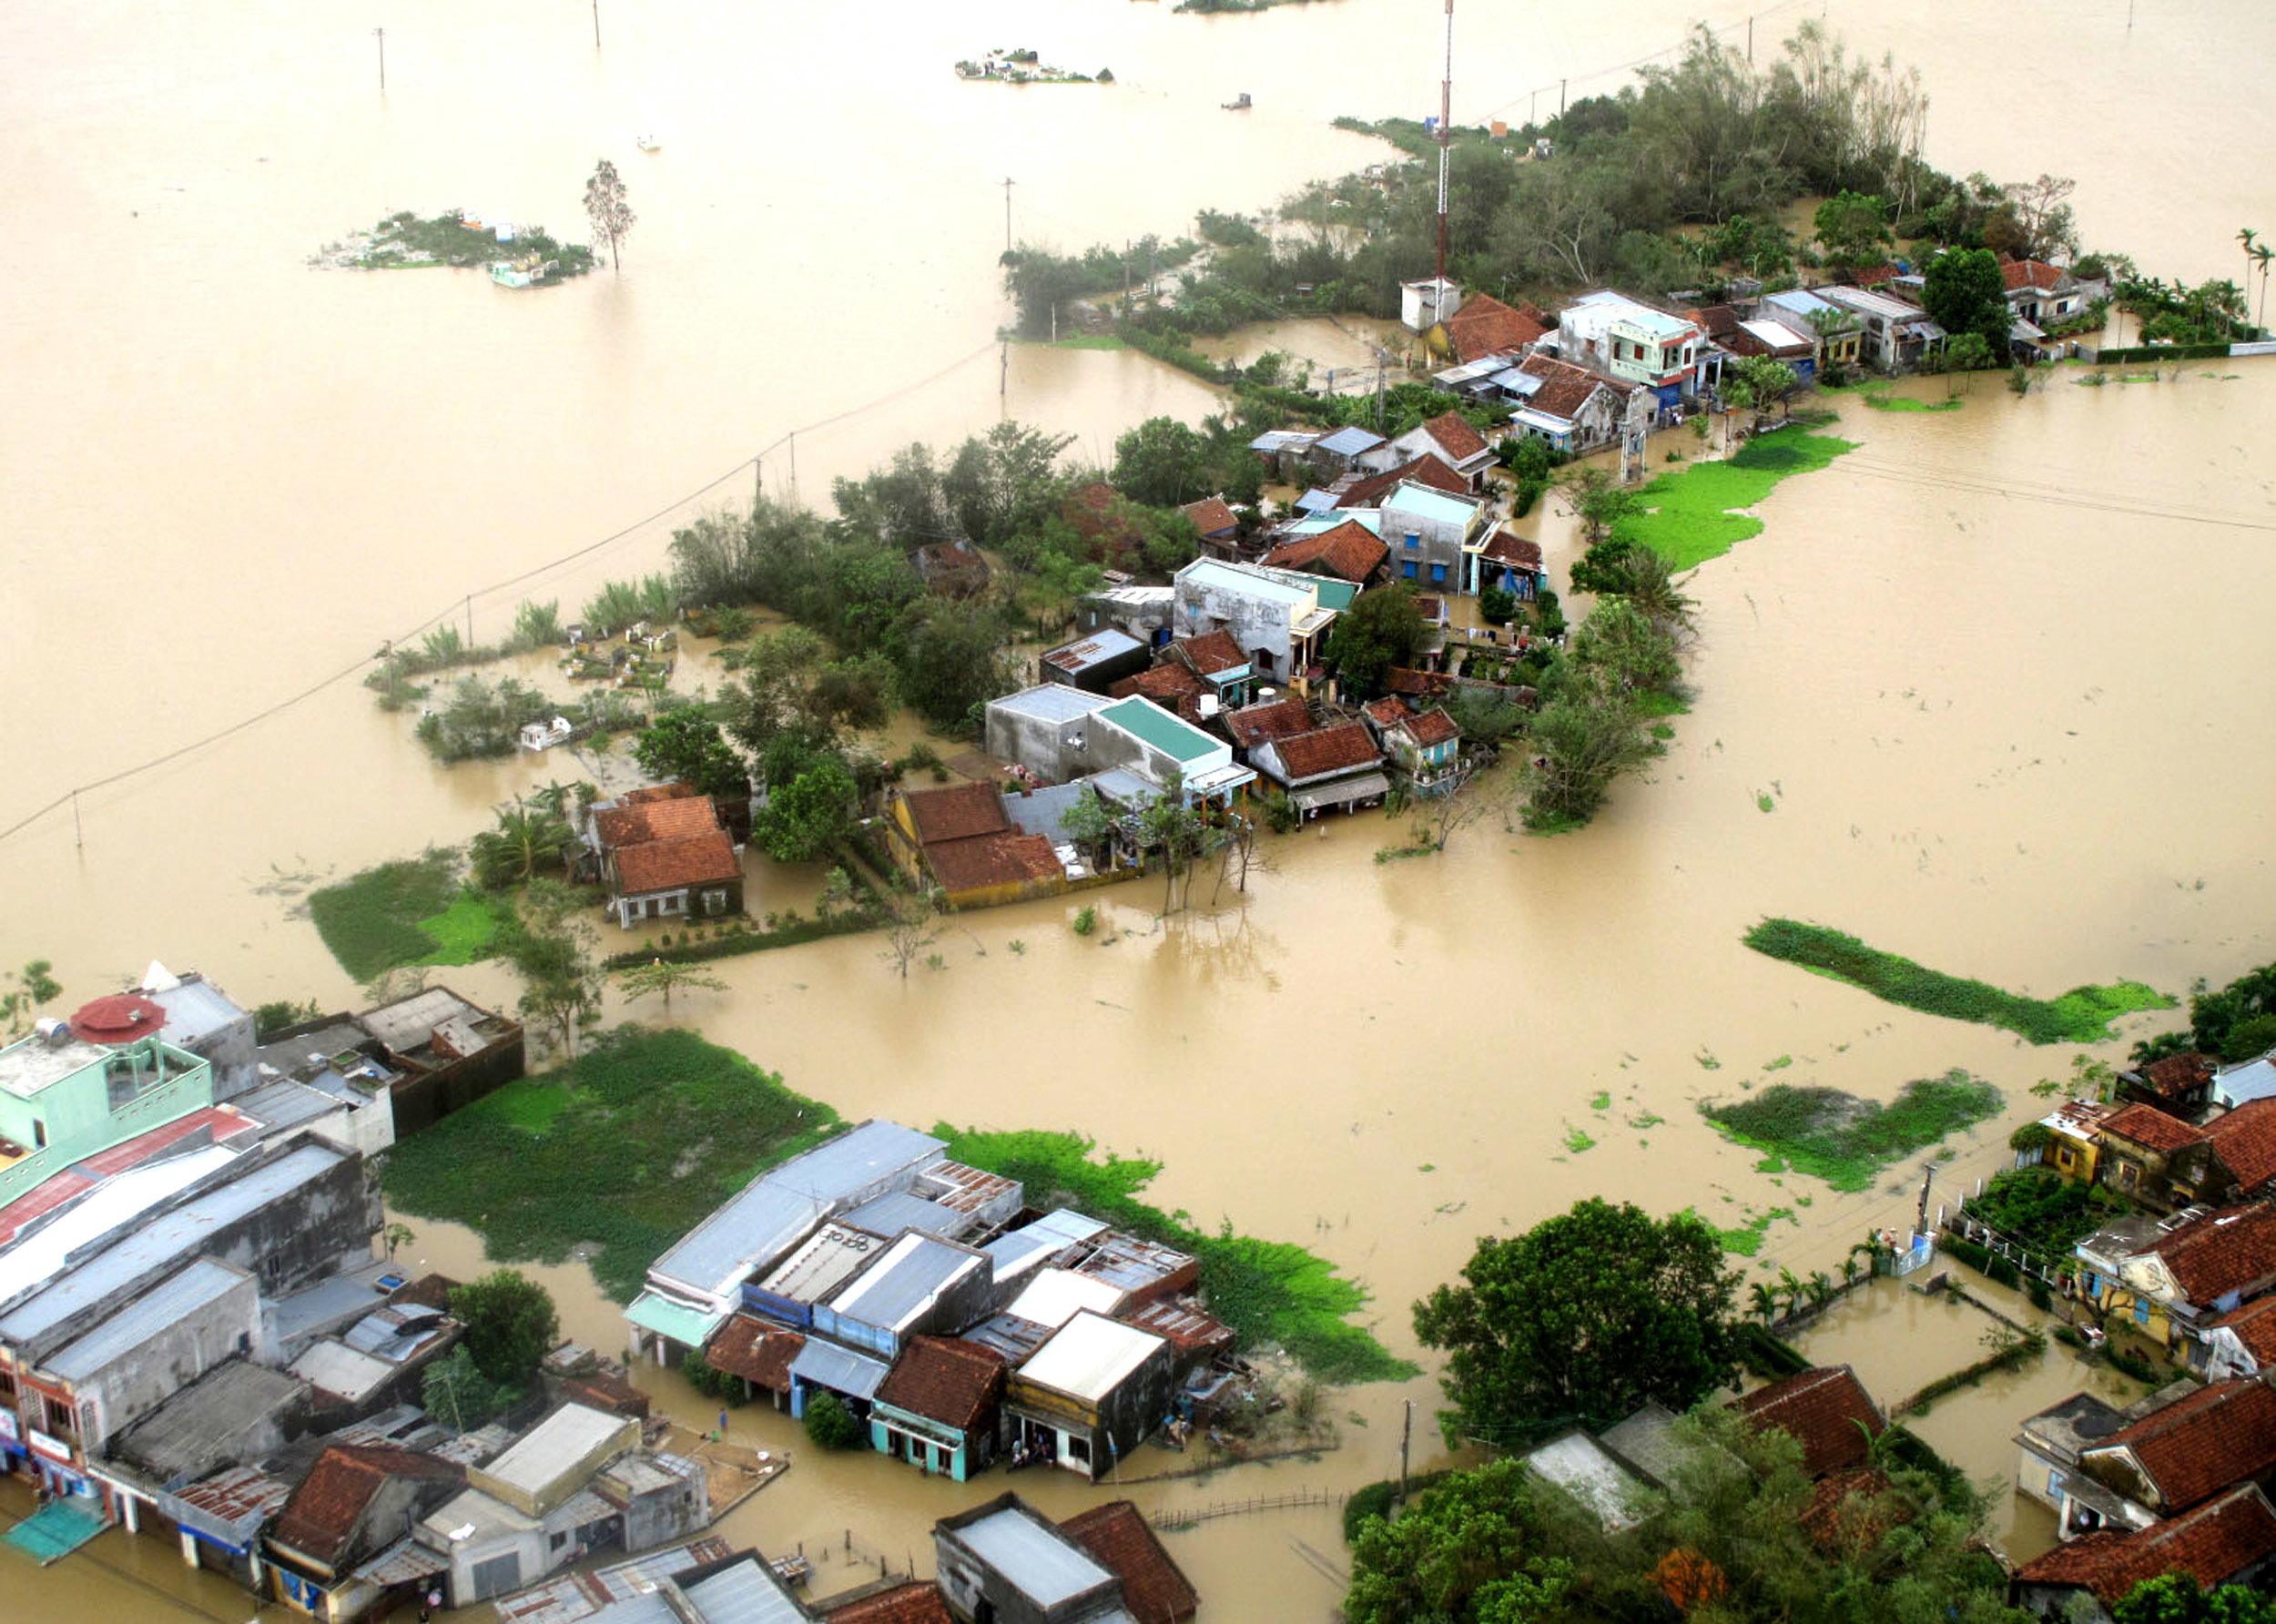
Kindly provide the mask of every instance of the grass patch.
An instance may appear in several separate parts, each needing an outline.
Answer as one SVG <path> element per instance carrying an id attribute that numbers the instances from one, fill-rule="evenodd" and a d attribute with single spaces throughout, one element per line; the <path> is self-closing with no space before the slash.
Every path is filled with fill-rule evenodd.
<path id="1" fill-rule="evenodd" d="M 1776 1207 L 1751 1216 L 1743 1224 L 1734 1228 L 1724 1228 L 1713 1224 L 1694 1208 L 1686 1208 L 1687 1214 L 1698 1220 L 1715 1233 L 1722 1251 L 1732 1254 L 1749 1257 L 1756 1256 L 1763 1243 L 1769 1225 L 1780 1217 L 1797 1223 L 1798 1220 L 1791 1208 Z"/>
<path id="2" fill-rule="evenodd" d="M 1833 1089 L 1777 1084 L 1737 1103 L 1701 1102 L 1701 1113 L 1730 1140 L 1783 1160 L 1794 1171 L 1822 1178 L 1838 1191 L 1855 1192 L 1869 1188 L 1881 1167 L 1998 1112 L 2005 1098 L 1997 1087 L 1956 1068 L 1939 1078 L 1910 1081 L 1894 1102 L 1885 1106 Z"/>
<path id="3" fill-rule="evenodd" d="M 2064 1179 L 2051 1169 L 2036 1166 L 2000 1173 L 1968 1205 L 1968 1215 L 1986 1223 L 2023 1247 L 2043 1264 L 2058 1265 L 2070 1259 L 2076 1243 L 2132 1209 L 2125 1199 L 2104 1185 L 2087 1186 Z"/>
<path id="4" fill-rule="evenodd" d="M 1026 1183 L 1028 1203 L 1038 1207 L 1067 1204 L 1133 1233 L 1195 1254 L 1210 1311 L 1235 1328 L 1245 1345 L 1278 1343 L 1316 1379 L 1332 1384 L 1404 1379 L 1417 1374 L 1417 1366 L 1391 1355 L 1369 1332 L 1346 1321 L 1369 1300 L 1360 1284 L 1339 1276 L 1326 1260 L 1298 1245 L 1235 1235 L 1226 1224 L 1213 1234 L 1195 1228 L 1185 1213 L 1165 1213 L 1138 1198 L 1161 1169 L 1155 1161 L 1107 1154 L 1094 1159 L 1092 1142 L 1077 1134 L 1042 1131 L 983 1132 L 940 1123 L 931 1132 L 949 1142 L 949 1156 Z"/>
<path id="5" fill-rule="evenodd" d="M 2014 1031 L 2034 1044 L 2102 1042 L 2114 1037 L 2109 1022 L 2128 1013 L 2174 1007 L 2177 1000 L 2137 981 L 2077 987 L 2053 1000 L 2032 999 L 1976 981 L 1933 970 L 1899 956 L 1869 948 L 1854 938 L 1828 928 L 1773 918 L 1752 928 L 1743 939 L 1753 949 L 1845 982 L 1884 1000 L 1932 1015 L 1982 1023 Z"/>
<path id="6" fill-rule="evenodd" d="M 1077 334 L 1052 341 L 1026 341 L 1029 347 L 1094 350 L 1122 350 L 1130 347 L 1121 336 L 1110 334 Z"/>
<path id="7" fill-rule="evenodd" d="M 1594 1138 L 1580 1128 L 1569 1126 L 1564 1138 L 1565 1150 L 1570 1154 L 1578 1154 L 1593 1148 L 1596 1142 Z"/>
<path id="8" fill-rule="evenodd" d="M 1600 1090 L 1590 1100 L 1590 1109 L 1601 1112 L 1609 1110 L 1611 1102 L 1611 1096 L 1609 1090 Z"/>
<path id="9" fill-rule="evenodd" d="M 1958 411 L 1964 406 L 1964 401 L 1956 396 L 1939 401 L 1926 401 L 1917 398 L 1875 391 L 1864 396 L 1864 405 L 1873 410 L 1895 412 L 1939 412 Z"/>
<path id="10" fill-rule="evenodd" d="M 1638 493 L 1648 510 L 1622 523 L 1620 536 L 1651 546 L 1679 573 L 1718 556 L 1763 530 L 1763 521 L 1737 511 L 1758 505 L 1783 479 L 1824 468 L 1856 443 L 1832 436 L 1789 429 L 1752 440 L 1733 456 L 1722 462 L 1698 463 L 1654 479 Z"/>
<path id="11" fill-rule="evenodd" d="M 386 863 L 310 894 L 310 915 L 328 949 L 351 977 L 362 983 L 400 966 L 467 964 L 491 956 L 504 902 L 465 888 L 458 877 L 456 854 L 432 848 L 419 858 Z"/>
<path id="12" fill-rule="evenodd" d="M 389 1199 L 404 1213 L 462 1223 L 480 1233 L 493 1258 L 559 1264 L 580 1243 L 598 1247 L 590 1263 L 597 1284 L 613 1300 L 625 1303 L 638 1292 L 649 1264 L 759 1172 L 822 1141 L 839 1122 L 830 1107 L 798 1095 L 740 1055 L 684 1031 L 626 1027 L 601 1035 L 580 1059 L 554 1071 L 519 1080 L 395 1145 L 382 1176 Z"/>

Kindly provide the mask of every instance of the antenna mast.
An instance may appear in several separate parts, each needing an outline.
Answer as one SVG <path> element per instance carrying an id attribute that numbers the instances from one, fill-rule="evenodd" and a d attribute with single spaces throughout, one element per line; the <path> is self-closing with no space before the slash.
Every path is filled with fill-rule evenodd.
<path id="1" fill-rule="evenodd" d="M 1439 151 L 1438 198 L 1436 278 L 1438 283 L 1438 299 L 1443 304 L 1447 268 L 1451 77 L 1454 0 L 1446 0 L 1445 73 L 1442 81 L 1442 100 L 1438 131 Z"/>

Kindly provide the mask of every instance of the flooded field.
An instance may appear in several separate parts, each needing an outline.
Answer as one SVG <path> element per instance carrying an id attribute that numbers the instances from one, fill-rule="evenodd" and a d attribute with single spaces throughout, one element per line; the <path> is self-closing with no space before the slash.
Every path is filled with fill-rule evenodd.
<path id="1" fill-rule="evenodd" d="M 52 958 L 72 1000 L 119 985 L 152 957 L 207 970 L 239 1000 L 355 998 L 300 908 L 308 886 L 483 827 L 494 803 L 576 769 L 561 757 L 438 768 L 357 684 L 371 651 L 441 613 L 493 640 L 527 595 L 578 608 L 600 579 L 658 569 L 671 524 L 764 482 L 814 498 L 909 440 L 953 441 L 1009 413 L 1078 435 L 1073 454 L 1101 462 L 1133 421 L 1215 410 L 1211 391 L 1131 352 L 996 348 L 1005 175 L 1020 234 L 1064 248 L 1184 228 L 1199 207 L 1244 209 L 1385 150 L 1324 127 L 1333 114 L 1414 115 L 1436 104 L 1428 52 L 1385 74 L 1384 34 L 1424 25 L 1391 0 L 1202 20 L 1113 0 L 898 15 L 852 86 L 808 68 L 843 55 L 839 13 L 742 13 L 683 0 L 612 7 L 597 57 L 582 15 L 517 0 L 474 14 L 422 0 L 387 18 L 389 92 L 377 94 L 367 25 L 234 5 L 164 15 L 33 0 L 0 17 L 0 216 L 12 246 L 0 325 L 14 406 L 0 447 L 0 963 Z M 2008 1111 L 1960 1141 L 1939 1182 L 1988 1173 L 2070 1054 L 1901 1011 L 1746 950 L 1739 935 L 1765 915 L 1820 920 L 1936 967 L 2038 994 L 2127 975 L 2174 992 L 2269 959 L 2276 756 L 2255 650 L 2276 585 L 2275 369 L 2251 362 L 2091 390 L 2063 375 L 2020 401 L 1984 383 L 1953 413 L 1842 412 L 1859 450 L 1766 502 L 1767 532 L 1699 573 L 1698 697 L 1662 761 L 1582 835 L 1526 840 L 1485 819 L 1440 858 L 1377 865 L 1400 827 L 1368 816 L 1274 842 L 1249 890 L 1161 924 L 1150 886 L 1107 892 L 1111 929 L 1078 939 L 1059 903 L 962 917 L 938 945 L 946 967 L 899 980 L 859 937 L 721 962 L 729 987 L 673 1011 L 848 1115 L 1074 1129 L 1163 1160 L 1158 1204 L 1310 1245 L 1370 1286 L 1380 1335 L 1413 1357 L 1407 1306 L 1498 1231 L 1599 1192 L 1731 1224 L 1774 1207 L 1761 1265 L 1832 1269 L 1865 1229 L 1910 1215 L 1917 1163 L 1854 1195 L 1762 1173 L 1694 1109 L 1774 1076 L 1889 1099 L 1905 1080 L 1963 1066 L 2009 1091 Z M 2193 279 L 2233 270 L 2235 227 L 2276 219 L 2263 165 L 2276 115 L 2246 75 L 2276 44 L 2276 15 L 2251 5 L 2089 5 L 2066 38 L 2063 79 L 2013 71 L 2042 48 L 2027 15 L 1994 8 L 1924 30 L 1855 0 L 1830 0 L 1826 21 L 1857 48 L 1917 62 L 1932 98 L 1930 157 L 1961 171 L 2077 174 L 2083 235 Z M 304 258 L 394 208 L 485 208 L 579 236 L 578 188 L 601 153 L 623 166 L 640 217 L 622 272 L 518 296 L 460 273 L 315 272 Z M 1603 70 L 1747 8 L 1723 0 L 1680 15 L 1638 0 L 1549 15 L 1488 0 L 1465 11 L 1456 117 L 1522 118 L 1539 85 L 1614 89 Z M 838 1548 L 818 1587 L 925 1557 L 927 1528 L 966 1498 L 885 1461 L 801 1459 L 727 1527 L 769 1549 Z M 1329 1511 L 1235 1517 L 1172 1537 L 1214 1619 L 1325 1618 L 1343 1551 Z M 1425 1465 L 1433 1381 L 1334 1395 L 1344 1446 L 1326 1457 L 1130 1488 L 1150 1509 L 1354 1486 L 1391 1471 L 1407 1399 Z M 244 1617 L 242 1594 L 184 1573 L 169 1546 L 109 1534 L 82 1560 L 21 1578 L 27 1619 Z M 1883 1395 L 1973 1357 L 1930 1306 L 1874 1297 L 1815 1335 Z M 2020 1416 L 2071 1389 L 2027 1371 L 1930 1412 L 1923 1434 L 1986 1476 Z M 957 84 L 949 65 L 993 41 L 1117 74 L 1116 86 L 1025 91 Z M 572 1334 L 620 1347 L 618 1323 L 575 1264 L 546 1274 Z M 1306 329 L 1236 338 L 1342 366 L 1362 340 Z M 478 1266 L 471 1235 L 422 1225 L 412 1251 L 455 1273 Z M 758 877 L 755 910 L 809 906 L 817 874 Z M 992 1481 L 1070 1510 L 1097 1491 L 1031 1475 Z M 510 977 L 482 966 L 446 978 L 472 996 L 512 1001 Z M 653 1369 L 641 1380 L 685 1420 L 708 1407 Z M 745 1410 L 733 1429 L 797 1449 L 787 1422 Z M 1570 529 L 1542 517 L 1553 579 L 1570 563 Z"/>

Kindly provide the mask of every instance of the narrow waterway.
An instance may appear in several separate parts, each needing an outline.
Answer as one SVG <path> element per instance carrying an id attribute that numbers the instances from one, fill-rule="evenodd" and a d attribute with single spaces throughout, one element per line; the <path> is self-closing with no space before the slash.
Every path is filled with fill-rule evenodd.
<path id="1" fill-rule="evenodd" d="M 1005 176 L 1019 234 L 1069 248 L 1181 228 L 1198 207 L 1244 210 L 1383 152 L 1325 120 L 1428 110 L 1434 84 L 1435 9 L 1370 0 L 1205 20 L 1114 0 L 909 15 L 856 41 L 838 11 L 612 4 L 597 56 L 582 14 L 517 0 L 474 14 L 422 0 L 385 18 L 389 90 L 377 94 L 372 22 L 231 4 L 177 14 L 34 0 L 0 16 L 0 348 L 12 388 L 0 452 L 0 747 L 9 764 L 0 822 L 272 707 L 337 671 L 345 681 L 0 838 L 0 963 L 52 958 L 73 1000 L 119 985 L 152 957 L 208 971 L 240 1000 L 355 997 L 300 911 L 307 886 L 481 827 L 493 804 L 575 768 L 560 758 L 436 768 L 355 682 L 366 655 L 439 611 L 499 636 L 517 598 L 558 596 L 573 614 L 599 580 L 658 569 L 668 528 L 706 502 L 744 499 L 761 448 L 766 485 L 814 498 L 910 439 L 949 442 L 1009 413 L 1077 435 L 1073 454 L 1101 462 L 1133 421 L 1215 409 L 1196 381 L 1127 352 L 996 349 Z M 960 919 L 939 946 L 946 966 L 899 981 L 860 938 L 723 962 L 729 987 L 675 1011 L 848 1115 L 1070 1128 L 1161 1158 L 1160 1204 L 1312 1245 L 1370 1286 L 1380 1335 L 1415 1355 L 1406 1304 L 1458 1268 L 1476 1239 L 1599 1193 L 1732 1222 L 1777 1205 L 1762 1264 L 1832 1269 L 1864 1229 L 1910 1214 L 1916 1166 L 1854 1196 L 1764 1176 L 1698 1119 L 1695 1102 L 1775 1075 L 1887 1099 L 1905 1080 L 1963 1065 L 2009 1090 L 2008 1111 L 1961 1141 L 1940 1182 L 1983 1176 L 2070 1054 L 1904 1012 L 1747 951 L 1740 932 L 1770 913 L 1820 919 L 1927 963 L 2039 994 L 2127 974 L 2176 992 L 2267 959 L 2276 755 L 2255 661 L 2271 594 L 2276 370 L 2252 362 L 2095 389 L 2064 375 L 2019 401 L 1988 382 L 1949 414 L 1841 410 L 1859 450 L 1765 502 L 1766 532 L 1698 573 L 1697 702 L 1656 767 L 1582 835 L 1532 841 L 1481 821 L 1441 858 L 1377 865 L 1397 826 L 1367 817 L 1275 842 L 1248 891 L 1159 924 L 1150 887 L 1110 892 L 1111 930 L 1082 939 L 1052 903 Z M 2040 18 L 1985 7 L 1925 29 L 1853 0 L 1783 11 L 1757 38 L 1816 10 L 1857 49 L 1917 62 L 1931 96 L 1930 156 L 1956 169 L 2077 174 L 2083 235 L 2193 279 L 2231 271 L 2237 226 L 2276 221 L 2263 164 L 2276 115 L 2249 76 L 2276 42 L 2264 7 L 2103 0 L 2070 13 L 2055 77 Z M 640 217 L 621 272 L 519 296 L 452 270 L 370 275 L 307 269 L 308 254 L 394 209 L 483 208 L 577 231 L 581 181 L 604 153 L 624 167 Z M 1463 12 L 1457 117 L 1524 117 L 1529 94 L 1671 45 L 1691 15 L 1743 26 L 1735 0 L 1680 14 L 1638 0 L 1557 14 L 1484 0 Z M 735 1537 L 925 1567 L 926 1528 L 966 1497 L 886 1461 L 800 1459 L 729 1522 Z M 1331 1513 L 1285 1511 L 1173 1537 L 1214 1618 L 1325 1617 L 1342 1553 Z M 1405 1400 L 1427 1459 L 1433 1382 L 1335 1395 L 1345 1446 L 1323 1458 L 1133 1490 L 1150 1507 L 1356 1485 L 1393 1469 Z M 12 1579 L 28 1619 L 245 1613 L 147 1540 L 125 1560 L 165 1603 L 91 1559 Z M 961 86 L 949 64 L 994 43 L 1118 75 L 1113 87 Z M 617 1322 L 575 1264 L 547 1273 L 572 1334 L 618 1347 Z M 1292 329 L 1235 340 L 1356 365 L 1364 343 Z M 1986 1437 L 2053 1398 L 1986 1385 Z M 414 1252 L 471 1273 L 472 1237 L 422 1224 Z M 760 877 L 756 909 L 809 905 L 814 876 Z M 1027 1474 L 1015 1486 L 1069 1510 L 1097 1492 Z M 743 1411 L 734 1429 L 797 1450 L 787 1423 Z M 654 1371 L 642 1381 L 686 1420 L 709 1409 Z M 447 979 L 510 1002 L 509 979 L 480 966 Z M 1553 513 L 1542 526 L 1560 581 L 1571 538 Z"/>

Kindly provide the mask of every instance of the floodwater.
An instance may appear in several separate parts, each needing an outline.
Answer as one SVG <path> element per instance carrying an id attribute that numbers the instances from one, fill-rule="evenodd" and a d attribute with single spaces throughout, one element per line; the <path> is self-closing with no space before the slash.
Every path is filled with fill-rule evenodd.
<path id="1" fill-rule="evenodd" d="M 493 803 L 576 769 L 560 759 L 436 768 L 356 685 L 369 654 L 440 614 L 494 640 L 525 595 L 578 609 L 600 579 L 658 569 L 670 525 L 763 482 L 814 497 L 911 438 L 948 443 L 1007 412 L 1077 435 L 1073 455 L 1102 462 L 1133 421 L 1215 409 L 1197 381 L 1125 352 L 995 346 L 1005 176 L 1019 235 L 1064 247 L 1183 229 L 1199 207 L 1246 210 L 1383 151 L 1324 122 L 1429 109 L 1438 9 L 1369 0 L 1204 20 L 1119 0 L 905 9 L 859 33 L 832 8 L 611 4 L 597 55 L 577 7 L 410 4 L 371 19 L 239 4 L 169 11 L 31 0 L 0 15 L 0 337 L 10 401 L 0 447 L 1 830 L 70 790 L 181 750 L 0 837 L 0 964 L 50 957 L 74 999 L 115 987 L 154 956 L 207 970 L 242 1000 L 354 996 L 298 909 L 307 886 L 482 827 Z M 1698 700 L 1658 766 L 1582 835 L 1529 841 L 1485 818 L 1440 858 L 1377 865 L 1399 827 L 1369 816 L 1275 842 L 1249 890 L 1159 925 L 1150 886 L 1108 893 L 1109 931 L 1075 938 L 1066 905 L 1033 904 L 954 920 L 934 969 L 900 980 L 857 938 L 720 963 L 731 988 L 674 1010 L 847 1114 L 1073 1128 L 1162 1160 L 1161 1204 L 1314 1246 L 1372 1289 L 1379 1334 L 1413 1355 L 1406 1304 L 1458 1269 L 1475 1240 L 1599 1192 L 1732 1222 L 1779 1205 L 1763 1265 L 1834 1269 L 1854 1238 L 1911 1213 L 1916 1166 L 1853 1196 L 1767 1178 L 1698 1120 L 1695 1102 L 1773 1076 L 1887 1097 L 1906 1079 L 1964 1065 L 2011 1091 L 1938 1181 L 1984 1175 L 2069 1054 L 1906 1013 L 1746 951 L 1739 935 L 1764 914 L 1816 918 L 1927 962 L 2038 994 L 2126 974 L 2173 990 L 2265 960 L 2276 883 L 2264 851 L 2276 767 L 2256 660 L 2274 592 L 2276 370 L 2251 362 L 2093 389 L 2063 376 L 2019 401 L 1988 382 L 1949 414 L 1842 410 L 1859 451 L 1767 501 L 1768 531 L 1699 573 Z M 2237 226 L 2276 223 L 2264 165 L 2276 117 L 2246 69 L 2276 46 L 2276 13 L 2234 1 L 2097 0 L 2069 18 L 2058 79 L 2031 17 L 1985 6 L 1922 32 L 1856 0 L 1825 0 L 1758 24 L 1765 37 L 1814 10 L 1868 55 L 1896 48 L 1925 74 L 1932 157 L 1955 169 L 2077 174 L 2083 235 L 2193 279 L 2233 271 Z M 392 210 L 468 207 L 577 232 L 581 180 L 602 154 L 624 168 L 639 217 L 621 272 L 517 296 L 461 273 L 367 275 L 306 269 L 310 253 Z M 1692 15 L 1743 25 L 1737 0 L 1677 10 L 1636 0 L 1554 13 L 1485 0 L 1463 12 L 1457 117 L 1523 118 L 1536 86 L 1613 88 L 1604 71 L 1673 42 Z M 839 1537 L 898 1566 L 963 1496 L 880 1460 L 801 1462 L 730 1524 L 771 1549 Z M 1340 1557 L 1331 1514 L 1307 1510 L 1213 1522 L 1173 1542 L 1219 1619 L 1326 1616 Z M 1349 1487 L 1393 1470 L 1403 1403 L 1417 1402 L 1417 1466 L 1434 1454 L 1428 1378 L 1335 1396 L 1345 1447 L 1323 1459 L 1133 1490 L 1153 1507 Z M 23 1582 L 29 1618 L 168 1616 L 77 1559 Z M 1020 43 L 1120 83 L 1021 90 L 955 82 L 956 57 Z M 615 1346 L 611 1317 L 574 1266 L 552 1276 L 571 1329 Z M 814 876 L 759 877 L 757 909 L 806 905 Z M 472 1267 L 472 1242 L 432 1225 L 417 1244 Z M 448 972 L 473 996 L 511 996 L 497 970 Z M 787 1426 L 745 1411 L 735 1426 L 795 1447 Z M 1570 533 L 1552 513 L 1541 530 L 1560 576 Z M 692 1419 L 705 1409 L 655 1372 L 659 1398 Z M 1020 1479 L 1057 1508 L 1092 1491 Z"/>

